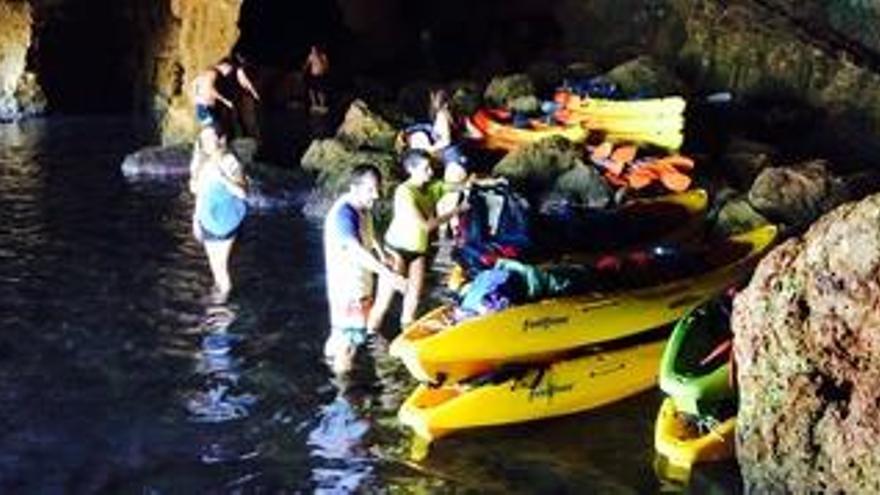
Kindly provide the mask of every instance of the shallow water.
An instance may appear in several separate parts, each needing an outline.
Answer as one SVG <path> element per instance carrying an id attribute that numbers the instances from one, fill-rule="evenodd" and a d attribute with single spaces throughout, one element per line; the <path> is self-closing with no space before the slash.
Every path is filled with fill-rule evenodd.
<path id="1" fill-rule="evenodd" d="M 232 262 L 237 288 L 228 305 L 212 306 L 206 299 L 211 280 L 201 248 L 190 235 L 191 200 L 182 181 L 127 183 L 118 168 L 124 154 L 144 144 L 147 137 L 126 120 L 66 118 L 0 125 L 0 440 L 0 493 L 309 493 L 462 491 L 542 493 L 649 493 L 674 488 L 659 482 L 652 469 L 653 421 L 661 396 L 653 391 L 603 409 L 551 421 L 474 432 L 439 441 L 425 461 L 409 461 L 410 440 L 393 417 L 405 393 L 414 386 L 398 364 L 382 356 L 364 365 L 377 370 L 348 383 L 334 382 L 319 359 L 327 325 L 319 225 L 303 218 L 293 206 L 250 215 Z"/>

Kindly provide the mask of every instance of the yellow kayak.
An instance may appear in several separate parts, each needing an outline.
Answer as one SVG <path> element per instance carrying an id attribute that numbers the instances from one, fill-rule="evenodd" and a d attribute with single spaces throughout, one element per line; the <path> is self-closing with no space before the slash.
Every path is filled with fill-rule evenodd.
<path id="1" fill-rule="evenodd" d="M 680 148 L 683 143 L 684 137 L 683 133 L 679 130 L 636 131 L 632 132 L 626 131 L 620 131 L 613 129 L 608 129 L 604 135 L 604 139 L 611 142 L 620 143 L 651 144 L 669 150 L 676 150 Z"/>
<path id="2" fill-rule="evenodd" d="M 655 428 L 655 448 L 658 454 L 664 457 L 668 467 L 665 473 L 674 478 L 686 480 L 694 463 L 719 461 L 732 458 L 735 452 L 735 415 L 708 428 L 706 432 L 701 432 L 699 427 L 691 423 L 677 411 L 673 400 L 668 396 L 662 404 L 657 417 Z"/>
<path id="3" fill-rule="evenodd" d="M 686 100 L 679 96 L 633 100 L 618 100 L 584 97 L 565 92 L 558 92 L 555 97 L 556 101 L 562 104 L 563 108 L 579 116 L 610 119 L 619 118 L 631 118 L 656 119 L 682 115 L 686 108 Z"/>
<path id="4" fill-rule="evenodd" d="M 626 142 L 651 144 L 673 150 L 680 148 L 683 142 L 685 100 L 680 97 L 671 97 L 636 100 L 611 100 L 592 98 L 583 98 L 567 92 L 558 92 L 555 99 L 563 106 L 556 114 L 557 119 L 568 125 L 578 124 L 591 131 L 602 131 L 605 135 L 605 139 L 614 142 Z"/>
<path id="5" fill-rule="evenodd" d="M 633 335 L 670 323 L 748 274 L 753 266 L 776 237 L 776 226 L 767 225 L 731 238 L 723 245 L 707 251 L 708 272 L 649 287 L 547 299 L 508 308 L 502 311 L 453 322 L 454 307 L 442 306 L 430 312 L 405 329 L 392 343 L 390 353 L 401 359 L 416 379 L 432 383 L 453 382 L 506 363 L 540 361 L 560 352 L 577 347 L 609 341 Z"/>
<path id="6" fill-rule="evenodd" d="M 533 368 L 522 374 L 497 383 L 470 387 L 466 385 L 452 385 L 433 388 L 423 384 L 418 386 L 399 409 L 398 418 L 404 424 L 412 428 L 417 436 L 429 441 L 454 432 L 470 428 L 507 424 L 553 417 L 589 410 L 630 396 L 656 386 L 658 366 L 665 340 L 626 348 L 602 352 L 554 363 L 542 369 Z"/>

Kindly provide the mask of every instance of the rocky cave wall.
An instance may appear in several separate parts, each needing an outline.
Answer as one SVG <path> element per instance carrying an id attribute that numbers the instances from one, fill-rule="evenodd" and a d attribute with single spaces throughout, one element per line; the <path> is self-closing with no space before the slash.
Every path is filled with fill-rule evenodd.
<path id="1" fill-rule="evenodd" d="M 333 4 L 337 12 L 337 64 L 350 66 L 350 73 L 384 73 L 404 67 L 426 65 L 448 78 L 486 77 L 540 63 L 562 65 L 578 62 L 604 70 L 636 55 L 651 54 L 679 71 L 697 90 L 730 89 L 745 95 L 777 92 L 822 108 L 842 117 L 841 139 L 866 132 L 877 133 L 880 108 L 877 73 L 880 57 L 880 13 L 871 3 L 854 0 L 803 3 L 786 0 L 738 0 L 730 2 L 681 0 L 526 0 L 473 2 L 458 0 L 421 5 L 401 0 L 326 0 L 307 7 L 280 11 L 282 20 L 269 30 L 287 37 L 301 29 L 296 12 L 316 11 L 316 4 Z M 230 51 L 239 36 L 238 24 L 243 0 L 120 0 L 98 4 L 103 13 L 95 13 L 95 3 L 79 0 L 0 0 L 4 28 L 0 42 L 3 88 L 6 108 L 24 67 L 36 73 L 56 110 L 66 104 L 59 99 L 89 100 L 71 88 L 96 84 L 88 80 L 52 81 L 51 68 L 40 66 L 48 52 L 56 59 L 81 60 L 81 73 L 116 83 L 95 91 L 105 95 L 128 90 L 111 109 L 128 109 L 157 116 L 166 142 L 188 138 L 193 131 L 185 88 L 196 72 Z M 100 26 L 83 24 L 83 11 L 105 26 L 93 44 L 74 43 L 62 33 L 96 31 Z M 248 0 L 252 10 L 272 4 L 272 0 Z M 32 37 L 28 28 L 29 4 L 33 7 Z M 290 67 L 299 63 L 299 54 L 291 52 Z M 62 76 L 73 78 L 78 73 L 71 69 Z M 71 107 L 89 112 L 87 104 Z M 284 30 L 284 17 L 289 18 L 290 29 Z M 91 57 L 70 50 L 87 51 Z"/>
<path id="2" fill-rule="evenodd" d="M 32 20 L 30 4 L 23 0 L 4 0 L 0 5 L 0 40 L 0 121 L 13 120 L 27 115 L 41 112 L 45 104 L 43 96 L 34 74 L 27 70 L 27 56 L 32 37 Z"/>

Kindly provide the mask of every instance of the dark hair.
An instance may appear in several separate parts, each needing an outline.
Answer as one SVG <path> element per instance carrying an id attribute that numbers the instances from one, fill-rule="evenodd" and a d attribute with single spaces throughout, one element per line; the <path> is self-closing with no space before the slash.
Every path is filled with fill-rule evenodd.
<path id="1" fill-rule="evenodd" d="M 418 148 L 414 149 L 409 149 L 404 152 L 401 158 L 401 162 L 405 171 L 409 172 L 421 164 L 422 161 L 431 161 L 431 156 L 427 151 Z"/>
<path id="2" fill-rule="evenodd" d="M 375 180 L 377 184 L 381 184 L 382 176 L 381 172 L 375 165 L 369 164 L 358 164 L 351 170 L 349 182 L 351 186 L 362 184 L 364 180 L 367 176 L 371 176 Z"/>

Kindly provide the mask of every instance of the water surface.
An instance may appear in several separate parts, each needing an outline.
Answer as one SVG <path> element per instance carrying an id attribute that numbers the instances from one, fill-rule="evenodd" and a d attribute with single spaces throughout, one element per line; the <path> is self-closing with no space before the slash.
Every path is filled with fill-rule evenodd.
<path id="1" fill-rule="evenodd" d="M 190 233 L 191 200 L 182 180 L 127 183 L 118 171 L 122 156 L 144 144 L 148 137 L 125 119 L 60 118 L 0 126 L 0 493 L 357 493 L 392 492 L 650 493 L 665 489 L 653 473 L 652 424 L 661 397 L 654 391 L 597 411 L 550 421 L 480 431 L 438 441 L 425 461 L 409 461 L 409 439 L 393 417 L 403 397 L 414 385 L 398 364 L 380 355 L 359 378 L 343 383 L 333 380 L 319 359 L 328 324 L 319 225 L 302 217 L 292 205 L 249 216 L 231 265 L 238 288 L 226 306 L 211 305 L 206 297 L 211 281 L 205 257 Z"/>

